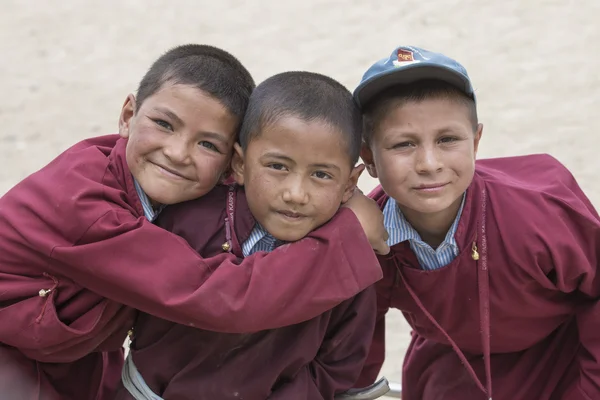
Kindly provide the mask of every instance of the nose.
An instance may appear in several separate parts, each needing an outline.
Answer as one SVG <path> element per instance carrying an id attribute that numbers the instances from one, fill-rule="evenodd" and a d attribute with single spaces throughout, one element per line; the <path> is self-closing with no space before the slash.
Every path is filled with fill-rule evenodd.
<path id="1" fill-rule="evenodd" d="M 416 171 L 421 174 L 426 174 L 440 172 L 443 167 L 441 156 L 439 153 L 439 149 L 435 146 L 427 146 L 423 145 L 418 147 L 416 154 Z"/>
<path id="2" fill-rule="evenodd" d="M 301 176 L 294 174 L 290 174 L 284 183 L 283 192 L 283 200 L 287 203 L 302 204 L 306 204 L 308 201 L 308 193 L 305 187 L 305 183 Z"/>
<path id="3" fill-rule="evenodd" d="M 190 160 L 189 147 L 187 141 L 177 135 L 172 135 L 167 141 L 163 147 L 163 153 L 167 159 L 171 162 L 175 164 L 185 164 Z"/>

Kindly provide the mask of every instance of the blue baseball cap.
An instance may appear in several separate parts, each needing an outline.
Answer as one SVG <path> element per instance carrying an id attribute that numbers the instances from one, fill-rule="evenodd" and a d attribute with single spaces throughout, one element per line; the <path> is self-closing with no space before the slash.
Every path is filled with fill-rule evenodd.
<path id="1" fill-rule="evenodd" d="M 474 91 L 466 70 L 460 63 L 440 53 L 436 53 L 412 46 L 400 46 L 393 50 L 390 56 L 376 62 L 365 72 L 359 85 L 355 90 L 353 95 L 356 102 L 361 108 L 385 89 L 400 84 L 406 84 L 425 79 L 435 79 L 444 81 L 456 87 L 475 100 Z"/>

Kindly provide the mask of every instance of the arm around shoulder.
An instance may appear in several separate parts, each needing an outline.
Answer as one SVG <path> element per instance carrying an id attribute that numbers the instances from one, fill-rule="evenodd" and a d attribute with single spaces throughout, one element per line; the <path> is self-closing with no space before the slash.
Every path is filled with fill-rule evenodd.
<path id="1" fill-rule="evenodd" d="M 228 252 L 212 258 L 203 259 L 181 238 L 153 225 L 143 218 L 135 218 L 125 211 L 111 210 L 95 222 L 74 246 L 54 247 L 51 255 L 55 270 L 83 286 L 106 297 L 159 317 L 190 326 L 217 331 L 239 333 L 270 329 L 301 322 L 317 316 L 356 294 L 381 278 L 381 271 L 377 260 L 356 218 L 350 210 L 342 210 L 328 223 L 301 241 L 285 245 L 270 253 L 257 253 L 241 261 Z"/>

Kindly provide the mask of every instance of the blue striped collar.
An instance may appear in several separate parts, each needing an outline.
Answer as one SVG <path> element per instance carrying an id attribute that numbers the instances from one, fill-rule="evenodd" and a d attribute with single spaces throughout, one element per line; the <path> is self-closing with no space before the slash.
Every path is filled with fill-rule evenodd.
<path id="1" fill-rule="evenodd" d="M 153 222 L 158 216 L 163 209 L 164 209 L 165 205 L 161 205 L 158 209 L 154 209 L 149 198 L 143 190 L 135 178 L 133 180 L 136 191 L 140 199 L 143 208 L 144 214 L 148 221 Z"/>
<path id="2" fill-rule="evenodd" d="M 246 257 L 256 252 L 261 251 L 268 252 L 272 251 L 277 247 L 283 243 L 277 240 L 264 229 L 260 224 L 256 223 L 253 230 L 248 238 L 242 245 L 242 251 L 244 256 Z"/>
<path id="3" fill-rule="evenodd" d="M 383 210 L 384 218 L 384 226 L 388 232 L 389 236 L 387 243 L 390 247 L 404 241 L 409 241 L 419 246 L 430 246 L 424 242 L 418 233 L 407 220 L 399 208 L 397 203 L 393 198 L 389 198 Z M 450 246 L 458 253 L 458 247 L 455 236 L 458 225 L 462 212 L 464 206 L 466 193 L 464 193 L 460 208 L 454 221 L 447 233 L 443 242 L 437 247 L 439 249 Z"/>

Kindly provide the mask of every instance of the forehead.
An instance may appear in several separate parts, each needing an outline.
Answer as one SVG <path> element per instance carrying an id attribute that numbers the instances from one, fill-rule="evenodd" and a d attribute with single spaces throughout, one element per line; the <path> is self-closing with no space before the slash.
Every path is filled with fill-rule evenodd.
<path id="1" fill-rule="evenodd" d="M 292 158 L 298 161 L 313 162 L 326 160 L 330 162 L 350 164 L 350 156 L 344 133 L 338 128 L 323 120 L 312 120 L 308 121 L 294 116 L 284 116 L 264 126 L 256 137 L 249 143 L 248 147 L 259 148 L 264 151 L 268 149 L 276 149 L 286 153 L 288 157 Z"/>
<path id="2" fill-rule="evenodd" d="M 201 111 L 204 116 L 209 115 L 216 119 L 236 119 L 230 111 L 218 100 L 204 91 L 192 85 L 180 84 L 174 84 L 167 82 L 157 91 L 150 96 L 146 98 L 140 108 L 145 109 L 158 106 L 166 107 L 179 110 L 181 112 L 196 113 Z"/>
<path id="3" fill-rule="evenodd" d="M 139 110 L 143 113 L 151 113 L 158 117 L 168 117 L 170 123 L 178 123 L 199 132 L 210 132 L 228 136 L 235 136 L 239 120 L 219 101 L 207 93 L 192 85 L 166 83 L 160 90 L 145 99 Z"/>
<path id="4" fill-rule="evenodd" d="M 469 107 L 463 102 L 459 100 L 450 98 L 441 97 L 439 98 L 431 98 L 420 100 L 391 100 L 380 113 L 377 113 L 372 117 L 377 119 L 375 123 L 379 129 L 377 131 L 385 130 L 403 126 L 429 126 L 434 125 L 442 127 L 447 126 L 452 126 L 470 129 L 471 125 L 471 113 Z"/>

